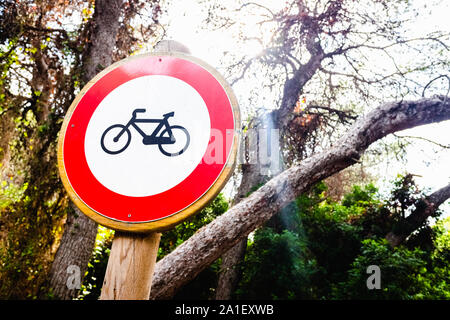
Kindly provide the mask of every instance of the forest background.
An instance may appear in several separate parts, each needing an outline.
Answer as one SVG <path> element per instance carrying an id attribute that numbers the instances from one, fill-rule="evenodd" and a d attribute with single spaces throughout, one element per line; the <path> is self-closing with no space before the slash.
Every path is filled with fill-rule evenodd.
<path id="1" fill-rule="evenodd" d="M 0 297 L 4 299 L 98 299 L 114 232 L 91 222 L 72 205 L 58 177 L 56 162 L 56 141 L 66 110 L 85 83 L 110 64 L 131 55 L 153 50 L 161 40 L 176 39 L 226 76 L 238 98 L 243 120 L 239 167 L 220 196 L 195 217 L 162 235 L 151 298 L 232 299 L 450 299 L 450 243 L 449 196 L 450 127 L 449 22 L 449 4 L 444 1 L 360 1 L 342 0 L 316 1 L 171 1 L 167 0 L 27 1 L 5 0 L 0 5 Z M 254 160 L 264 149 L 264 137 L 256 133 L 277 129 L 272 150 L 279 150 L 268 164 Z M 381 270 L 381 289 L 368 290 L 366 267 L 377 264 Z M 67 285 L 69 266 L 78 265 L 83 279 L 81 287 Z M 213 243 L 207 232 L 220 236 L 221 241 Z M 237 226 L 232 221 L 244 216 L 247 222 Z M 209 250 L 195 251 L 201 241 Z"/>

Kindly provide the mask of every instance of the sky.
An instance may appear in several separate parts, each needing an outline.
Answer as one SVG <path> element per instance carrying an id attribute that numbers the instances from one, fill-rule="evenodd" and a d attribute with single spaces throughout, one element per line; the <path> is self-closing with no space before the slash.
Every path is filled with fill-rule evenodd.
<path id="1" fill-rule="evenodd" d="M 169 2 L 166 24 L 167 39 L 177 40 L 189 47 L 192 55 L 202 59 L 220 71 L 223 67 L 220 62 L 229 50 L 237 52 L 243 50 L 247 53 L 257 54 L 262 48 L 258 42 L 247 43 L 245 47 L 240 46 L 234 39 L 235 35 L 232 31 L 223 29 L 212 31 L 206 30 L 204 21 L 207 15 L 199 1 L 191 0 L 184 0 L 182 5 L 177 1 Z M 409 139 L 413 143 L 407 147 L 406 162 L 390 161 L 381 162 L 374 169 L 381 178 L 378 182 L 378 187 L 385 190 L 398 173 L 409 172 L 417 175 L 416 180 L 419 186 L 433 191 L 446 185 L 450 182 L 450 149 L 441 148 L 431 143 L 415 139 Z M 422 35 L 437 30 L 443 30 L 450 33 L 450 20 L 448 16 L 450 1 L 437 1 L 413 0 L 413 6 L 420 6 L 426 4 L 425 13 L 404 27 L 410 30 L 411 35 Z M 450 121 L 418 127 L 396 133 L 400 136 L 419 136 L 450 147 Z M 246 95 L 245 84 L 233 87 L 239 100 Z M 247 16 L 248 29 L 249 35 L 254 27 L 255 19 Z M 442 206 L 446 216 L 450 216 L 450 203 Z"/>

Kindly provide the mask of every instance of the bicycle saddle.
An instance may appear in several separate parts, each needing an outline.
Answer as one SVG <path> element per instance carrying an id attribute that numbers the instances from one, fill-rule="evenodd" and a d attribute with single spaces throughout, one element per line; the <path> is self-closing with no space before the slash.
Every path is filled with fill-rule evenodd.
<path id="1" fill-rule="evenodd" d="M 170 117 L 174 116 L 174 112 L 169 112 L 171 113 L 167 113 L 163 115 L 166 119 L 166 117 Z"/>

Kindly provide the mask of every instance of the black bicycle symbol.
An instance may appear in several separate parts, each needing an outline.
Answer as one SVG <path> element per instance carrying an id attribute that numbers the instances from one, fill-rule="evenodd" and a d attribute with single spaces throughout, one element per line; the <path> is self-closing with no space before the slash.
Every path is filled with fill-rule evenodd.
<path id="1" fill-rule="evenodd" d="M 101 147 L 106 153 L 114 155 L 122 152 L 128 147 L 131 141 L 131 133 L 129 127 L 133 126 L 143 138 L 143 145 L 152 145 L 157 144 L 161 152 L 167 156 L 175 156 L 180 155 L 188 148 L 190 141 L 190 137 L 189 133 L 184 127 L 177 125 L 171 126 L 168 121 L 168 118 L 174 116 L 174 111 L 163 115 L 163 119 L 137 119 L 137 113 L 142 113 L 146 111 L 146 109 L 135 109 L 132 113 L 132 117 L 126 125 L 119 124 L 115 124 L 107 128 L 102 135 L 101 140 Z M 160 123 L 154 130 L 151 135 L 147 135 L 137 124 L 140 123 Z M 168 145 L 175 145 L 178 139 L 174 136 L 181 137 L 181 142 L 185 141 L 184 145 L 180 150 L 176 147 L 177 152 L 173 152 L 169 149 L 165 151 L 164 147 Z"/>

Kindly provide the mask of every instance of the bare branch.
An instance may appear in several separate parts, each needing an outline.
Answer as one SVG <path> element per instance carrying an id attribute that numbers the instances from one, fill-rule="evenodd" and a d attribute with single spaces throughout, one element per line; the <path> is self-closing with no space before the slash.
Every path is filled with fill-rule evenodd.
<path id="1" fill-rule="evenodd" d="M 347 119 L 354 120 L 358 118 L 354 115 L 353 116 L 351 111 L 349 111 L 339 110 L 331 107 L 315 105 L 310 105 L 309 104 L 308 109 L 319 109 L 328 111 L 328 112 L 336 114 L 341 120 L 345 120 L 346 121 Z"/>
<path id="2" fill-rule="evenodd" d="M 428 82 L 423 89 L 422 96 L 423 98 L 425 95 L 425 93 L 427 89 L 431 84 L 432 83 L 437 80 L 441 78 L 446 78 L 448 81 L 448 89 L 445 98 L 444 103 L 445 103 L 447 99 L 450 92 L 450 77 L 447 75 L 440 75 L 436 77 Z"/>
<path id="3" fill-rule="evenodd" d="M 363 45 L 364 47 L 372 49 L 383 50 L 390 48 L 397 45 L 406 44 L 410 42 L 423 41 L 432 41 L 436 42 L 442 46 L 447 50 L 450 50 L 450 49 L 439 37 L 435 37 L 429 36 L 431 37 L 420 37 L 401 40 L 398 40 L 389 44 L 383 46 Z M 440 37 L 449 36 L 450 34 L 445 34 Z"/>
<path id="4" fill-rule="evenodd" d="M 393 134 L 395 137 L 400 138 L 417 139 L 425 141 L 436 145 L 442 148 L 446 149 L 450 149 L 450 145 L 444 145 L 437 142 L 423 137 L 417 136 L 401 135 Z"/>
<path id="5" fill-rule="evenodd" d="M 247 71 L 250 67 L 251 65 L 254 61 L 255 60 L 251 59 L 247 61 L 247 62 L 244 66 L 242 71 L 241 71 L 240 75 L 231 81 L 230 84 L 232 86 L 239 81 L 244 77 Z"/>
<path id="6" fill-rule="evenodd" d="M 242 9 L 247 6 L 255 6 L 263 9 L 269 13 L 270 13 L 272 19 L 275 19 L 276 15 L 273 12 L 273 11 L 266 7 L 260 4 L 253 2 L 246 2 L 248 3 L 244 3 L 237 11 L 241 10 Z"/>

